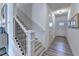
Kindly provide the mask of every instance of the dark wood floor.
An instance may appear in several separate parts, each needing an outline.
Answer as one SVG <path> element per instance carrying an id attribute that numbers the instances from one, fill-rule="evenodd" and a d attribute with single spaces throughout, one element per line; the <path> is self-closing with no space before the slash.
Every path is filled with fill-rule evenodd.
<path id="1" fill-rule="evenodd" d="M 43 54 L 43 56 L 73 56 L 72 52 L 69 45 L 66 37 L 56 36 L 54 40 L 50 46 Z"/>

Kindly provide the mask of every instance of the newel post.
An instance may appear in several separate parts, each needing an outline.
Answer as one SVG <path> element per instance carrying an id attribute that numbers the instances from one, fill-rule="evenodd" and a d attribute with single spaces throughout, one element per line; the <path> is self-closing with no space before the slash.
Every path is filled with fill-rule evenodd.
<path id="1" fill-rule="evenodd" d="M 26 33 L 27 36 L 26 41 L 27 45 L 26 46 L 26 52 L 28 56 L 32 56 L 32 43 L 34 36 L 34 32 L 32 30 L 28 30 Z"/>

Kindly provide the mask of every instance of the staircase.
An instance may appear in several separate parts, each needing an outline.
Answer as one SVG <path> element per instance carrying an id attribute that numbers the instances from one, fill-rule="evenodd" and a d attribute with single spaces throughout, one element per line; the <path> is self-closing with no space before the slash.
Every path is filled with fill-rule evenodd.
<path id="1" fill-rule="evenodd" d="M 24 54 L 24 56 L 28 55 L 33 56 L 38 56 L 42 55 L 45 50 L 45 49 L 42 44 L 39 40 L 37 40 L 39 39 L 34 36 L 35 32 L 30 32 L 28 31 L 32 31 L 29 27 L 28 29 L 28 25 L 27 27 L 21 20 L 20 17 L 16 16 L 17 17 L 13 19 L 15 19 L 15 38 L 16 42 L 18 45 L 20 52 L 21 50 L 21 55 L 23 56 Z M 29 32 L 29 34 L 27 33 Z M 16 21 L 16 19 L 17 19 L 17 20 Z"/>
<path id="2" fill-rule="evenodd" d="M 33 54 L 34 52 L 33 56 L 41 56 L 45 50 L 45 49 L 40 41 L 36 38 L 34 39 L 36 39 L 33 43 L 34 45 Z"/>

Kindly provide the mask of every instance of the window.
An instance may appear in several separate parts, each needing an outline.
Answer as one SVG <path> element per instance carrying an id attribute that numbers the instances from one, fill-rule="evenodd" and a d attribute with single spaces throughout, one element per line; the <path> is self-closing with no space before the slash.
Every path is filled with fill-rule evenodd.
<path id="1" fill-rule="evenodd" d="M 59 22 L 59 26 L 64 26 L 64 22 Z"/>

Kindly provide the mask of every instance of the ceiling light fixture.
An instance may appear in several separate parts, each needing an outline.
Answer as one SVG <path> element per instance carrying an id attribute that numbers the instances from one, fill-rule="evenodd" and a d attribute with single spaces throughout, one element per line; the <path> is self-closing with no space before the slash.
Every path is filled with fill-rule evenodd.
<path id="1" fill-rule="evenodd" d="M 66 10 L 68 9 L 61 9 L 54 12 L 56 14 L 61 14 L 68 11 Z"/>

